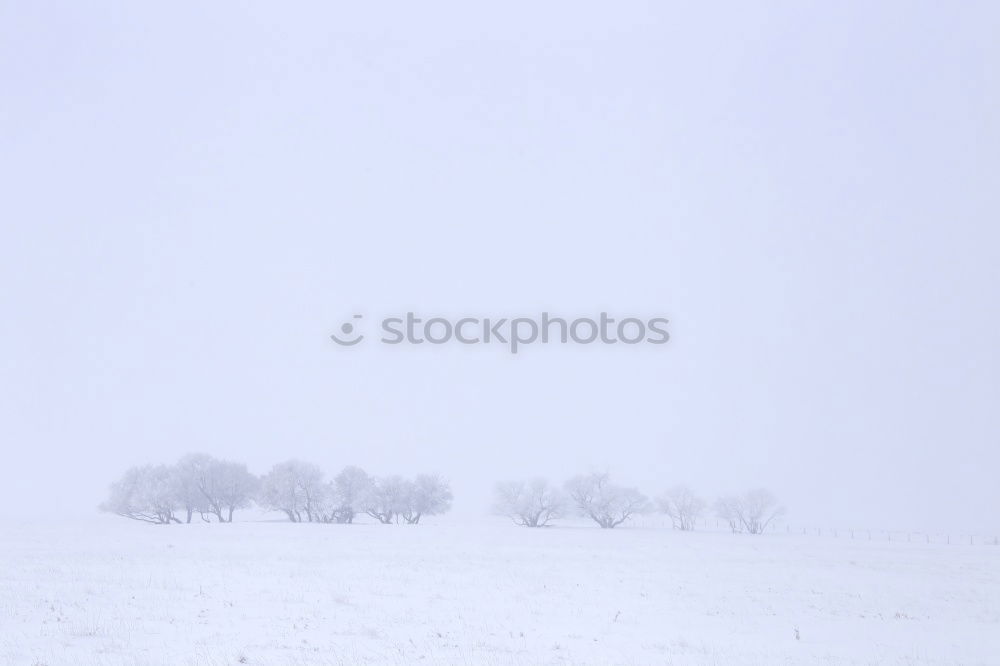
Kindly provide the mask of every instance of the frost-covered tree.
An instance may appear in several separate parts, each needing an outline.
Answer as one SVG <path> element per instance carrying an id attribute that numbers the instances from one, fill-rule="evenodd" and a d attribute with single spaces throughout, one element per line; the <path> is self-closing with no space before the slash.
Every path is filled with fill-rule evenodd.
<path id="1" fill-rule="evenodd" d="M 669 516 L 675 529 L 687 531 L 694 529 L 696 521 L 701 515 L 705 508 L 705 502 L 694 494 L 690 489 L 684 486 L 675 486 L 667 491 L 657 499 L 661 511 Z"/>
<path id="2" fill-rule="evenodd" d="M 219 461 L 213 470 L 212 478 L 213 482 L 211 493 L 212 500 L 209 505 L 221 522 L 232 523 L 234 510 L 246 508 L 251 505 L 258 491 L 259 485 L 259 479 L 248 471 L 245 464 L 228 461 Z"/>
<path id="3" fill-rule="evenodd" d="M 567 503 L 564 493 L 552 486 L 545 479 L 537 478 L 526 482 L 518 481 L 499 483 L 495 489 L 494 512 L 511 518 L 516 524 L 529 527 L 540 527 L 548 525 L 552 520 L 562 517 L 565 513 Z"/>
<path id="4" fill-rule="evenodd" d="M 187 512 L 187 519 L 190 523 L 191 514 L 196 511 L 202 514 L 203 519 L 206 514 L 213 514 L 219 522 L 232 522 L 234 511 L 250 505 L 257 491 L 258 481 L 256 477 L 249 473 L 245 465 L 241 463 L 217 459 L 206 454 L 189 454 L 181 459 L 174 468 L 174 488 L 180 504 Z"/>
<path id="5" fill-rule="evenodd" d="M 784 508 L 779 505 L 777 500 L 767 489 L 754 489 L 744 494 L 740 506 L 741 510 L 740 517 L 745 530 L 751 534 L 762 534 L 772 522 L 784 513 Z"/>
<path id="6" fill-rule="evenodd" d="M 364 509 L 367 514 L 385 524 L 390 524 L 410 508 L 411 496 L 414 490 L 412 482 L 399 476 L 376 477 L 364 501 Z"/>
<path id="7" fill-rule="evenodd" d="M 453 496 L 449 483 L 437 474 L 420 474 L 412 482 L 405 506 L 401 514 L 408 524 L 418 524 L 422 516 L 443 514 L 450 509 Z"/>
<path id="8" fill-rule="evenodd" d="M 198 479 L 195 473 L 195 466 L 191 464 L 197 459 L 193 454 L 181 459 L 176 465 L 171 467 L 171 481 L 174 494 L 179 506 L 179 510 L 185 512 L 185 523 L 191 523 L 194 514 L 199 513 L 205 521 L 205 514 L 209 511 L 207 503 L 198 483 Z"/>
<path id="9" fill-rule="evenodd" d="M 784 513 L 784 508 L 779 505 L 775 497 L 765 489 L 755 489 L 745 493 L 741 496 L 726 496 L 719 499 L 714 506 L 718 516 L 726 521 L 733 532 L 744 531 L 751 534 L 762 534 L 772 522 Z"/>
<path id="10" fill-rule="evenodd" d="M 365 503 L 372 486 L 372 480 L 364 470 L 353 466 L 348 466 L 343 469 L 333 480 L 325 485 L 320 510 L 320 518 L 323 522 L 334 523 L 352 523 L 356 515 L 365 510 Z"/>
<path id="11" fill-rule="evenodd" d="M 275 465 L 261 480 L 258 498 L 260 504 L 267 509 L 284 512 L 292 522 L 320 520 L 327 490 L 323 482 L 323 472 L 317 465 L 292 459 Z"/>
<path id="12" fill-rule="evenodd" d="M 713 507 L 716 514 L 719 518 L 725 521 L 732 532 L 735 533 L 741 531 L 742 527 L 739 508 L 740 500 L 737 496 L 727 495 L 717 499 Z"/>
<path id="13" fill-rule="evenodd" d="M 139 521 L 156 524 L 180 523 L 173 513 L 179 509 L 171 467 L 164 465 L 145 465 L 128 469 L 122 477 L 111 485 L 108 500 L 100 505 L 101 510 Z"/>
<path id="14" fill-rule="evenodd" d="M 622 524 L 633 515 L 646 512 L 650 507 L 648 499 L 635 488 L 622 487 L 611 483 L 607 473 L 594 473 L 587 475 L 580 475 L 567 482 L 566 490 L 580 514 L 594 520 L 601 528 L 610 529 Z"/>

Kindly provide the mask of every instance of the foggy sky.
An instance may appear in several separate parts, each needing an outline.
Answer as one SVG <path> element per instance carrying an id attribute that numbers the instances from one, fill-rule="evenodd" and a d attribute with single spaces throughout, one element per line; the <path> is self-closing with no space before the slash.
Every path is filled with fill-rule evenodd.
<path id="1" fill-rule="evenodd" d="M 377 474 L 438 471 L 453 479 L 456 513 L 483 513 L 496 480 L 603 470 L 652 494 L 681 481 L 707 496 L 764 485 L 785 501 L 793 524 L 901 528 L 953 524 L 984 530 L 1000 527 L 998 297 L 1000 166 L 999 12 L 992 3 L 735 3 L 696 7 L 658 3 L 378 4 L 288 3 L 9 3 L 0 3 L 0 309 L 0 442 L 0 515 L 93 515 L 109 483 L 131 464 L 170 461 L 191 450 L 244 461 L 257 473 L 290 456 L 317 462 L 331 473 L 350 463 Z M 427 316 L 665 316 L 672 338 L 665 346 L 531 346 L 515 356 L 492 346 L 336 347 L 327 336 L 357 312 L 371 320 L 412 310 Z"/>

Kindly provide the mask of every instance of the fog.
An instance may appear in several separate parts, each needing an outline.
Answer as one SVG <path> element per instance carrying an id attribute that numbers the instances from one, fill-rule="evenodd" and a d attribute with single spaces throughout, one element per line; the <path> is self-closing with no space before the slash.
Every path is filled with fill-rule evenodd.
<path id="1" fill-rule="evenodd" d="M 485 514 L 494 482 L 540 475 L 560 482 L 579 472 L 602 471 L 651 495 L 682 482 L 707 496 L 765 486 L 781 499 L 795 525 L 991 530 L 999 527 L 1000 356 L 997 352 L 1000 189 L 1000 48 L 997 6 L 968 4 L 961 11 L 930 3 L 689 6 L 573 2 L 472 7 L 462 3 L 412 5 L 8 3 L 0 8 L 0 281 L 0 443 L 0 515 L 33 519 L 93 517 L 109 483 L 131 464 L 172 461 L 192 450 L 245 462 L 256 474 L 291 456 L 318 463 L 331 474 L 350 463 L 376 474 L 438 472 L 452 480 L 455 515 Z M 669 320 L 667 345 L 531 344 L 514 354 L 499 345 L 387 345 L 376 342 L 376 321 L 410 312 L 426 317 L 662 317 Z M 329 338 L 347 321 L 362 321 L 367 339 L 351 348 Z"/>

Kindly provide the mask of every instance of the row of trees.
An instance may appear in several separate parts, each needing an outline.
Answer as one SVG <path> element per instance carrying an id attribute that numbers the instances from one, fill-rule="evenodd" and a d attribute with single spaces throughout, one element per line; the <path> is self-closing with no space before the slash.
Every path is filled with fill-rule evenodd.
<path id="1" fill-rule="evenodd" d="M 675 530 L 694 530 L 697 520 L 704 515 L 708 507 L 707 503 L 685 486 L 677 486 L 666 491 L 654 503 L 636 489 L 613 484 L 607 472 L 572 477 L 561 489 L 542 479 L 499 483 L 495 490 L 494 512 L 510 517 L 516 524 L 528 527 L 541 527 L 549 525 L 555 520 L 576 514 L 589 518 L 602 528 L 610 529 L 622 524 L 634 516 L 658 509 L 669 517 Z M 732 531 L 760 534 L 783 513 L 783 509 L 771 493 L 763 489 L 755 489 L 740 495 L 730 495 L 719 498 L 712 507 L 716 515 L 727 523 Z"/>
<path id="2" fill-rule="evenodd" d="M 316 464 L 295 460 L 278 463 L 265 475 L 258 477 L 249 472 L 244 464 L 218 459 L 205 454 L 189 454 L 173 465 L 146 465 L 131 468 L 111 486 L 108 500 L 101 504 L 100 509 L 128 518 L 155 524 L 190 523 L 195 515 L 207 522 L 231 523 L 235 511 L 247 508 L 255 503 L 266 510 L 282 512 L 293 522 L 352 523 L 358 514 L 366 514 L 385 524 L 402 521 L 416 525 L 423 516 L 444 513 L 450 509 L 452 496 L 449 484 L 437 474 L 422 474 L 411 480 L 399 476 L 373 477 L 358 467 L 348 466 L 330 480 L 326 480 L 323 471 Z"/>
<path id="3" fill-rule="evenodd" d="M 111 486 L 109 498 L 99 508 L 127 518 L 157 524 L 191 522 L 196 515 L 206 522 L 232 523 L 234 512 L 256 504 L 266 510 L 282 512 L 291 522 L 352 523 L 359 514 L 368 515 L 383 524 L 399 523 L 418 524 L 423 516 L 446 513 L 453 499 L 449 483 L 436 474 L 421 474 L 410 480 L 399 476 L 373 477 L 358 467 L 348 466 L 328 481 L 319 465 L 297 460 L 280 462 L 260 478 L 249 472 L 244 464 L 218 459 L 205 454 L 189 454 L 173 465 L 146 465 L 131 468 Z M 495 489 L 495 512 L 510 517 L 518 526 L 544 527 L 561 518 L 578 515 L 591 519 L 602 528 L 611 530 L 637 515 L 659 510 L 669 516 L 675 529 L 692 531 L 709 506 L 688 488 L 679 485 L 665 492 L 653 502 L 635 488 L 616 485 L 605 472 L 572 477 L 561 489 L 542 479 L 501 483 Z M 713 505 L 714 512 L 735 532 L 761 533 L 784 511 L 768 491 L 761 489 L 719 498 Z"/>

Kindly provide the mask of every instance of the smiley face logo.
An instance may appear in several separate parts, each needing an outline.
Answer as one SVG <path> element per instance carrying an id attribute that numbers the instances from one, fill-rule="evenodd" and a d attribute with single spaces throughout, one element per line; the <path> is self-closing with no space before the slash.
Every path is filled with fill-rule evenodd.
<path id="1" fill-rule="evenodd" d="M 364 334 L 357 334 L 357 337 L 353 338 L 342 339 L 335 333 L 330 335 L 330 338 L 338 344 L 344 346 L 352 346 L 358 344 L 364 338 Z M 340 326 L 340 332 L 345 336 L 349 336 L 353 335 L 355 331 L 355 325 L 351 322 L 346 322 Z M 353 315 L 353 319 L 361 319 L 363 315 L 357 314 Z"/>

